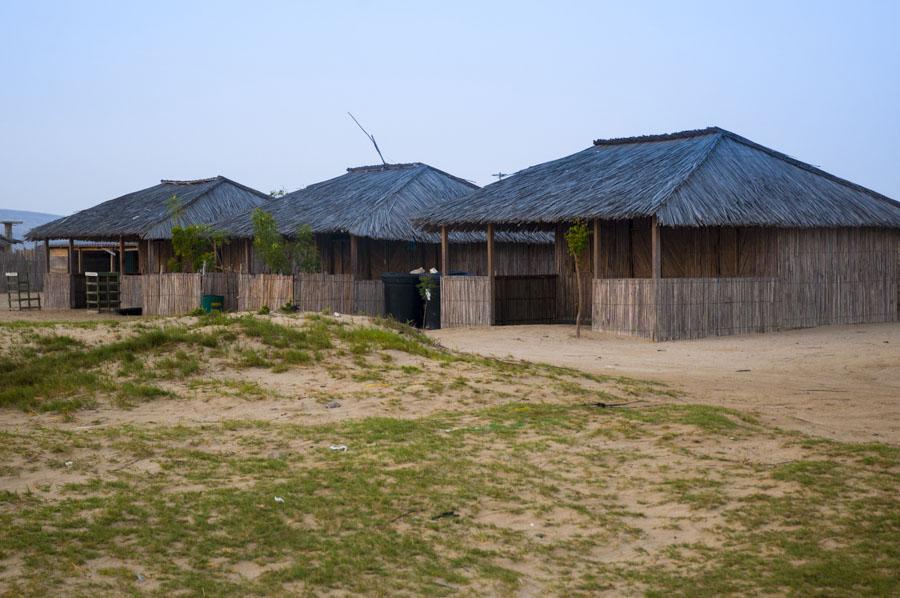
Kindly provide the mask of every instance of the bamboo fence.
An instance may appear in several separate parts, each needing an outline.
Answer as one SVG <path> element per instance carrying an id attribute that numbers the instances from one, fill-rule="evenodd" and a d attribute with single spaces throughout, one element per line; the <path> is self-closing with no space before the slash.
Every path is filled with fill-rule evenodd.
<path id="1" fill-rule="evenodd" d="M 126 275 L 120 279 L 120 304 L 122 308 L 143 307 L 143 276 L 137 275 Z"/>
<path id="2" fill-rule="evenodd" d="M 73 285 L 72 276 L 66 273 L 44 273 L 44 279 L 43 306 L 48 309 L 69 309 L 73 307 L 72 302 L 72 287 Z"/>
<path id="3" fill-rule="evenodd" d="M 240 275 L 235 272 L 217 272 L 204 274 L 201 280 L 201 289 L 203 295 L 218 295 L 224 297 L 224 311 L 237 311 L 239 302 Z"/>
<path id="4" fill-rule="evenodd" d="M 3 274 L 7 272 L 16 272 L 21 276 L 27 274 L 32 291 L 40 291 L 44 286 L 44 277 L 46 270 L 46 253 L 42 248 L 2 252 L 0 256 L 0 292 L 7 292 L 6 279 Z"/>
<path id="5" fill-rule="evenodd" d="M 593 328 L 661 340 L 696 338 L 713 335 L 728 335 L 825 325 L 896 321 L 898 317 L 898 258 L 900 254 L 900 235 L 888 230 L 855 229 L 772 230 L 740 229 L 740 252 L 731 256 L 742 276 L 711 278 L 644 278 L 598 279 L 593 281 Z"/>
<path id="6" fill-rule="evenodd" d="M 343 313 L 352 313 L 354 293 L 353 277 L 349 274 L 336 275 L 300 273 L 294 276 L 294 291 L 295 303 L 301 311 L 307 311 L 316 312 L 323 311 Z"/>
<path id="7" fill-rule="evenodd" d="M 382 281 L 366 280 L 355 280 L 353 283 L 353 306 L 352 313 L 360 315 L 374 316 L 383 316 L 385 312 L 384 301 L 384 286 Z"/>
<path id="8" fill-rule="evenodd" d="M 142 276 L 143 314 L 148 315 L 169 316 L 187 314 L 199 308 L 202 291 L 202 275 L 197 273 L 166 273 L 164 274 L 146 274 Z"/>
<path id="9" fill-rule="evenodd" d="M 242 274 L 237 276 L 239 281 L 238 287 L 237 306 L 237 311 L 256 311 L 265 306 L 273 310 L 289 303 L 294 303 L 294 277 L 289 275 L 271 274 Z"/>
<path id="10" fill-rule="evenodd" d="M 442 276 L 441 281 L 441 325 L 444 328 L 476 326 L 491 326 L 493 317 L 493 308 L 491 298 L 491 289 L 490 278 L 486 276 Z"/>

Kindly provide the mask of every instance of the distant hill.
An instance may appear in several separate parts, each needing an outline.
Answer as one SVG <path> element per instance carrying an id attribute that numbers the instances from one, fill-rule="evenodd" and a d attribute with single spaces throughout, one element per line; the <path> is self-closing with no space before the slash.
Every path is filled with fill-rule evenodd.
<path id="1" fill-rule="evenodd" d="M 14 225 L 13 232 L 15 238 L 20 239 L 24 239 L 25 234 L 31 229 L 35 227 L 60 218 L 61 216 L 52 214 L 19 210 L 4 209 L 0 208 L 0 221 L 7 220 L 15 220 L 22 221 L 23 224 Z M 2 234 L 2 227 L 0 227 L 0 234 Z M 31 246 L 29 242 L 26 246 Z"/>

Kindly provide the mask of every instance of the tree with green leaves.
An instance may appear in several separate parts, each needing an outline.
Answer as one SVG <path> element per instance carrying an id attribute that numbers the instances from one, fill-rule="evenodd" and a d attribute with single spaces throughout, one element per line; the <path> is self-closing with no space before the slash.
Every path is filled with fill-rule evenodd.
<path id="1" fill-rule="evenodd" d="M 574 222 L 564 234 L 568 253 L 573 259 L 575 267 L 577 295 L 576 336 L 580 338 L 581 322 L 583 306 L 583 291 L 582 287 L 583 283 L 581 273 L 585 256 L 589 247 L 590 241 L 589 231 L 585 222 L 579 219 Z"/>
<path id="2" fill-rule="evenodd" d="M 271 214 L 257 207 L 253 212 L 251 217 L 254 231 L 253 242 L 255 250 L 271 273 L 292 274 L 295 269 L 301 272 L 317 272 L 320 268 L 320 261 L 311 227 L 304 225 L 299 226 L 292 240 L 287 239 L 279 233 L 275 219 Z"/>
<path id="3" fill-rule="evenodd" d="M 176 223 L 172 228 L 172 235 L 173 257 L 168 260 L 167 267 L 169 271 L 178 272 L 201 272 L 221 270 L 219 250 L 228 240 L 224 233 L 214 230 L 210 225 L 200 224 L 184 225 L 180 223 L 183 215 L 183 208 L 178 197 L 174 194 L 167 202 L 167 208 L 171 216 Z"/>

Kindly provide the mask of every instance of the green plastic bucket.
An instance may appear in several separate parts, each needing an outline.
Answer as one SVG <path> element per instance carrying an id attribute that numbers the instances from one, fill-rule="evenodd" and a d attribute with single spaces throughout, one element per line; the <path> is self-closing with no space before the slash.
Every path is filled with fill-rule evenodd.
<path id="1" fill-rule="evenodd" d="M 201 309 L 208 314 L 214 311 L 223 312 L 224 310 L 224 296 L 220 295 L 202 295 L 201 300 Z"/>

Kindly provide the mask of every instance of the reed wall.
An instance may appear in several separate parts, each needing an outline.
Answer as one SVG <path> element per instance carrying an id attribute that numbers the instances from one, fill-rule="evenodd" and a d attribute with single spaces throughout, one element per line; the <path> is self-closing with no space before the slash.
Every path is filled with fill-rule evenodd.
<path id="1" fill-rule="evenodd" d="M 38 292 L 44 287 L 44 276 L 47 268 L 46 259 L 46 253 L 42 246 L 31 249 L 9 251 L 0 253 L 0 292 L 5 293 L 7 290 L 5 272 L 17 272 L 20 276 L 27 275 L 30 283 L 31 289 Z"/>
<path id="2" fill-rule="evenodd" d="M 120 278 L 120 304 L 122 308 L 143 307 L 143 277 L 136 275 L 127 275 Z"/>
<path id="3" fill-rule="evenodd" d="M 294 277 L 289 275 L 269 274 L 240 274 L 236 276 L 238 281 L 237 304 L 236 311 L 257 311 L 264 306 L 275 310 L 288 303 L 294 303 Z"/>
<path id="4" fill-rule="evenodd" d="M 442 276 L 441 281 L 441 328 L 481 326 L 490 326 L 493 322 L 493 307 L 491 297 L 490 277 L 485 276 Z"/>
<path id="5" fill-rule="evenodd" d="M 734 248 L 731 253 L 684 259 L 691 271 L 716 266 L 718 272 L 727 267 L 740 273 L 739 277 L 642 278 L 598 279 L 593 282 L 593 328 L 661 340 L 694 338 L 826 325 L 895 321 L 898 317 L 898 257 L 900 253 L 900 235 L 897 231 L 874 229 L 829 229 L 797 230 L 739 229 L 723 240 L 723 231 L 707 234 L 707 238 Z M 665 248 L 668 230 L 664 229 L 662 241 Z M 669 240 L 670 249 L 680 241 Z"/>
<path id="6" fill-rule="evenodd" d="M 384 301 L 384 286 L 382 281 L 378 280 L 354 280 L 353 285 L 354 298 L 353 299 L 353 313 L 359 315 L 363 315 L 375 317 L 383 316 L 385 312 Z"/>
<path id="7" fill-rule="evenodd" d="M 294 301 L 300 310 L 316 312 L 323 311 L 343 313 L 353 313 L 353 307 L 354 291 L 353 278 L 350 274 L 337 275 L 300 273 L 294 276 Z"/>
<path id="8" fill-rule="evenodd" d="M 69 309 L 73 307 L 72 303 L 73 289 L 73 277 L 66 273 L 57 273 L 51 272 L 44 274 L 43 299 L 42 305 L 47 309 Z"/>
<path id="9" fill-rule="evenodd" d="M 146 274 L 142 276 L 143 315 L 165 316 L 182 315 L 190 313 L 200 306 L 202 291 L 202 275 L 195 273 L 165 273 L 161 274 Z"/>
<path id="10" fill-rule="evenodd" d="M 548 324 L 557 322 L 557 277 L 553 275 L 518 276 L 495 276 L 495 325 Z"/>

